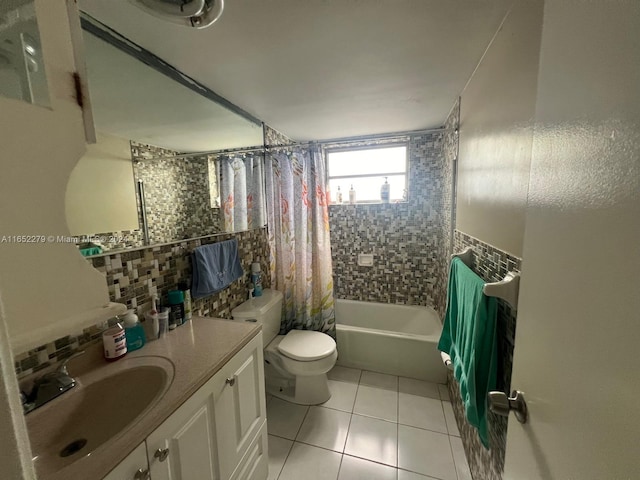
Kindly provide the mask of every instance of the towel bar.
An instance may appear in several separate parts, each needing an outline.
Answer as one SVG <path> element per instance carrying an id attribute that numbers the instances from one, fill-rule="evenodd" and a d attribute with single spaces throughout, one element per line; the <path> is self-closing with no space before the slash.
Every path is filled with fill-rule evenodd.
<path id="1" fill-rule="evenodd" d="M 511 304 L 512 308 L 517 309 L 519 290 L 519 286 L 520 274 L 517 272 L 508 272 L 500 282 L 486 283 L 483 289 L 483 293 L 488 296 L 500 298 Z M 471 247 L 467 247 L 461 252 L 455 253 L 450 257 L 455 258 L 460 258 L 469 268 L 473 268 L 473 250 Z"/>

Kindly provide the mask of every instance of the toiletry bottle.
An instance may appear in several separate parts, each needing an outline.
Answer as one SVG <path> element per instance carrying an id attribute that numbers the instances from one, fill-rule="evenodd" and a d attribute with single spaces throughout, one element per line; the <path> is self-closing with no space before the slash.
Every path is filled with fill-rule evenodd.
<path id="1" fill-rule="evenodd" d="M 190 291 L 187 282 L 180 282 L 178 285 L 178 289 L 183 292 L 184 300 L 184 322 L 189 321 L 192 317 L 192 303 Z"/>
<path id="2" fill-rule="evenodd" d="M 157 295 L 153 295 L 151 303 L 151 309 L 144 314 L 144 318 L 143 327 L 145 331 L 145 335 L 148 342 L 156 339 L 159 337 L 159 314 L 157 304 Z"/>
<path id="3" fill-rule="evenodd" d="M 134 312 L 134 310 L 128 310 L 123 318 L 127 347 L 127 351 L 134 351 L 143 347 L 146 341 L 146 339 L 143 327 L 139 321 L 137 316 Z"/>
<path id="4" fill-rule="evenodd" d="M 127 345 L 125 331 L 121 324 L 117 323 L 116 325 L 104 331 L 102 335 L 104 350 L 104 358 L 108 361 L 115 361 L 125 356 L 127 352 Z"/>
<path id="5" fill-rule="evenodd" d="M 356 192 L 352 184 L 349 191 L 349 203 L 351 204 L 355 204 L 356 202 Z"/>
<path id="6" fill-rule="evenodd" d="M 387 180 L 388 178 L 389 177 L 385 177 L 385 182 L 381 187 L 381 197 L 382 203 L 389 203 L 390 201 L 390 185 Z"/>
<path id="7" fill-rule="evenodd" d="M 182 291 L 178 290 L 173 290 L 168 292 L 168 303 L 170 307 L 170 320 L 169 329 L 171 330 L 184 323 L 184 295 Z"/>
<path id="8" fill-rule="evenodd" d="M 258 297 L 262 295 L 262 276 L 260 263 L 252 263 L 251 270 L 252 274 L 251 275 L 251 282 L 253 285 L 254 291 L 253 293 L 254 297 Z"/>
<path id="9" fill-rule="evenodd" d="M 336 200 L 336 204 L 342 204 L 343 199 L 342 197 L 342 193 L 340 187 L 340 186 L 337 187 Z"/>

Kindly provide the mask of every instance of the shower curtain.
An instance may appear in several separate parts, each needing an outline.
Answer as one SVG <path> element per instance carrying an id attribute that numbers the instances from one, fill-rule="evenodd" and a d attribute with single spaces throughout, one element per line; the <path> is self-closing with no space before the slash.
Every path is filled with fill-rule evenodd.
<path id="1" fill-rule="evenodd" d="M 268 152 L 265 163 L 267 211 L 270 251 L 270 264 L 271 286 L 284 293 L 284 315 L 281 334 L 293 329 L 314 330 L 324 332 L 335 338 L 335 321 L 332 270 L 324 158 L 318 148 L 306 149 L 297 147 Z"/>
<path id="2" fill-rule="evenodd" d="M 220 155 L 216 162 L 219 171 L 221 207 L 223 216 L 224 232 L 236 232 L 265 226 L 264 189 L 264 163 L 262 154 L 236 154 L 234 155 Z"/>

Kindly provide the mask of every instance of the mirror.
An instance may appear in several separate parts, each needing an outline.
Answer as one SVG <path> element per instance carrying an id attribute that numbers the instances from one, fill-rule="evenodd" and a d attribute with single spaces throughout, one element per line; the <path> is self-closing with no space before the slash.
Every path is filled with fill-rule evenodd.
<path id="1" fill-rule="evenodd" d="M 195 84 L 149 52 L 134 45 L 94 19 L 83 14 L 82 20 L 90 97 L 98 139 L 97 145 L 89 145 L 87 153 L 73 172 L 67 191 L 67 220 L 72 235 L 78 238 L 83 254 L 96 254 L 96 244 L 103 251 L 164 243 L 226 231 L 219 200 L 220 170 L 216 152 L 243 149 L 260 151 L 263 143 L 262 123 L 199 84 Z M 261 219 L 248 228 L 265 226 Z"/>

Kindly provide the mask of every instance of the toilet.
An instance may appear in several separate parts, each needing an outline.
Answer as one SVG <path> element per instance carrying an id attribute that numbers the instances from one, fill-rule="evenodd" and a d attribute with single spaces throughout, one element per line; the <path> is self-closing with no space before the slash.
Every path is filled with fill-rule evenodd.
<path id="1" fill-rule="evenodd" d="M 261 323 L 264 343 L 265 379 L 267 393 L 293 403 L 305 405 L 316 405 L 326 402 L 331 397 L 326 374 L 335 365 L 337 357 L 336 343 L 330 336 L 320 332 L 303 330 L 293 330 L 285 335 L 279 335 L 283 301 L 283 294 L 277 290 L 264 289 L 262 296 L 253 298 L 230 311 L 234 320 Z"/>

